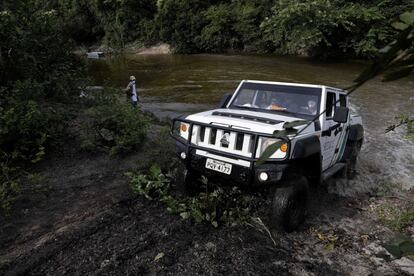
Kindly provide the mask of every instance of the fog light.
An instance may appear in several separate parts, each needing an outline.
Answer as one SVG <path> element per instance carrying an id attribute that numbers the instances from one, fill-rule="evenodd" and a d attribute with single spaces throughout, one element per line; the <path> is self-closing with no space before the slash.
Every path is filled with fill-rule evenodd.
<path id="1" fill-rule="evenodd" d="M 182 159 L 186 159 L 186 153 L 185 152 L 181 152 L 180 156 Z"/>
<path id="2" fill-rule="evenodd" d="M 259 175 L 259 180 L 262 181 L 267 181 L 269 177 L 267 173 L 265 172 L 261 172 Z"/>

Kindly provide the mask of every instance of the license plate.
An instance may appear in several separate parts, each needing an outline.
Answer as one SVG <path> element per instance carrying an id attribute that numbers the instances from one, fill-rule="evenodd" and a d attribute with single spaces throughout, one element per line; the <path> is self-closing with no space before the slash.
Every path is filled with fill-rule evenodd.
<path id="1" fill-rule="evenodd" d="M 227 163 L 207 158 L 205 166 L 208 169 L 220 172 L 226 174 L 231 175 L 232 165 Z"/>

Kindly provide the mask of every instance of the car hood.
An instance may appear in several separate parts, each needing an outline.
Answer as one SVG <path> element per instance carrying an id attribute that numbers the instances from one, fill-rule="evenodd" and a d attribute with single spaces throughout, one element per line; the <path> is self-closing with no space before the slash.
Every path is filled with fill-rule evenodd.
<path id="1" fill-rule="evenodd" d="M 273 134 L 274 131 L 279 130 L 283 130 L 283 125 L 285 122 L 289 122 L 302 119 L 296 117 L 280 115 L 281 114 L 274 114 L 263 112 L 234 109 L 216 109 L 194 114 L 187 116 L 186 119 L 196 122 L 232 128 L 260 133 Z M 313 128 L 313 124 L 307 128 L 307 132 L 309 128 Z M 303 126 L 295 128 L 298 129 L 303 128 Z"/>

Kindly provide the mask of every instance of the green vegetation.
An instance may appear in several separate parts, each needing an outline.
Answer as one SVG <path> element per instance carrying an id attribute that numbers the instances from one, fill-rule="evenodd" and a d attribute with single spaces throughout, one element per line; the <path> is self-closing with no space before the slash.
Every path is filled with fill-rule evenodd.
<path id="1" fill-rule="evenodd" d="M 411 117 L 407 115 L 400 115 L 402 116 L 398 116 L 394 119 L 398 120 L 398 122 L 390 126 L 386 129 L 386 132 L 394 131 L 397 127 L 404 125 L 406 125 L 407 130 L 406 134 L 406 138 L 412 140 L 414 140 L 414 118 Z"/>
<path id="2" fill-rule="evenodd" d="M 158 164 L 162 171 L 169 171 L 173 169 L 177 166 L 177 162 L 180 162 L 175 158 L 171 158 L 176 155 L 175 146 L 175 140 L 171 139 L 170 132 L 170 126 L 163 126 L 158 129 L 154 127 L 151 129 L 156 132 L 156 136 L 151 139 L 152 142 L 154 142 L 154 146 L 149 147 L 150 157 L 149 163 Z"/>
<path id="3" fill-rule="evenodd" d="M 180 1 L 166 0 L 161 2 L 158 13 L 154 19 L 159 29 L 161 39 L 171 44 L 177 51 L 186 53 L 201 52 L 221 52 L 227 50 L 263 52 L 276 52 L 284 54 L 295 54 L 317 56 L 345 56 L 372 57 L 378 55 L 378 50 L 393 40 L 398 32 L 390 26 L 400 13 L 412 6 L 411 1 L 350 1 L 332 0 L 258 1 L 207 1 L 185 0 Z"/>
<path id="4" fill-rule="evenodd" d="M 410 239 L 410 238 L 403 235 L 398 235 L 383 246 L 395 257 L 398 258 L 404 257 L 402 256 L 407 256 L 413 260 L 414 260 L 414 241 Z"/>
<path id="5" fill-rule="evenodd" d="M 379 218 L 380 218 L 383 224 L 389 227 L 394 230 L 401 232 L 411 226 L 414 226 L 414 209 L 402 210 L 394 206 L 387 204 L 383 205 L 378 211 Z"/>
<path id="6" fill-rule="evenodd" d="M 68 0 L 59 0 L 57 1 L 42 1 L 52 8 L 57 11 L 62 18 L 64 23 L 64 27 L 75 41 L 79 44 L 88 44 L 100 41 L 115 49 L 122 49 L 126 43 L 136 40 L 150 40 L 146 37 L 151 33 L 151 27 L 147 22 L 155 17 L 156 7 L 155 1 L 151 0 L 91 0 L 93 1 L 85 0 L 76 1 Z"/>
<path id="7" fill-rule="evenodd" d="M 129 105 L 122 104 L 114 100 L 113 102 L 103 105 L 99 105 L 89 108 L 85 113 L 85 120 L 82 124 L 81 139 L 81 148 L 88 150 L 103 150 L 108 152 L 112 155 L 127 152 L 136 149 L 144 141 L 149 123 L 148 119 L 137 111 L 138 110 Z"/>
<path id="8" fill-rule="evenodd" d="M 78 93 L 77 89 L 78 77 L 81 67 L 76 57 L 70 53 L 73 45 L 62 30 L 61 22 L 55 12 L 41 9 L 36 1 L 17 1 L 13 3 L 13 9 L 0 11 L 0 41 L 2 41 L 0 48 L 0 89 L 1 93 L 0 110 L 0 162 L 1 166 L 0 177 L 0 209 L 9 209 L 11 203 L 20 191 L 19 180 L 24 174 L 27 166 L 40 161 L 51 147 L 59 143 L 65 135 L 67 121 L 72 115 L 64 105 L 71 103 L 74 95 Z"/>
<path id="9" fill-rule="evenodd" d="M 128 43 L 136 41 L 149 45 L 159 42 L 170 43 L 178 53 L 219 52 L 233 51 L 242 52 L 260 52 L 329 57 L 350 56 L 355 57 L 370 58 L 378 55 L 378 50 L 396 38 L 398 31 L 390 25 L 398 19 L 398 15 L 414 7 L 414 3 L 409 0 L 383 0 L 361 1 L 331 0 L 262 0 L 258 1 L 248 0 L 218 1 L 184 0 L 106 0 L 80 1 L 64 0 L 52 1 L 44 1 L 49 9 L 53 9 L 65 22 L 62 26 L 77 44 L 90 45 L 96 43 L 103 43 L 115 49 L 121 49 Z"/>
<path id="10" fill-rule="evenodd" d="M 0 211 L 10 211 L 13 202 L 22 190 L 22 182 L 29 184 L 33 182 L 30 176 L 33 165 L 41 161 L 53 149 L 68 142 L 72 137 L 68 132 L 69 127 L 79 114 L 83 114 L 84 105 L 90 106 L 89 115 L 88 134 L 94 134 L 90 140 L 85 141 L 94 146 L 108 148 L 112 154 L 135 148 L 144 139 L 147 121 L 128 106 L 122 105 L 107 94 L 82 100 L 79 96 L 81 92 L 79 88 L 84 86 L 85 80 L 81 77 L 84 73 L 84 65 L 79 58 L 72 53 L 76 44 L 69 36 L 75 34 L 68 31 L 68 24 L 73 22 L 66 21 L 60 10 L 53 8 L 61 6 L 52 1 L 30 0 L 20 0 L 16 1 L 3 1 L 0 6 L 0 119 Z M 38 189 L 38 183 L 31 188 Z"/>
<path id="11" fill-rule="evenodd" d="M 251 197 L 245 195 L 236 187 L 219 187 L 207 185 L 206 179 L 203 179 L 205 191 L 194 197 L 182 197 L 173 194 L 171 187 L 172 176 L 163 174 L 158 166 L 153 165 L 146 174 L 136 173 L 126 173 L 130 178 L 130 184 L 133 191 L 137 194 L 143 196 L 149 200 L 157 200 L 165 204 L 169 212 L 180 215 L 184 219 L 191 219 L 197 222 L 209 222 L 212 226 L 217 227 L 221 224 L 233 224 L 244 223 L 248 221 L 250 217 L 249 212 L 249 206 L 251 202 Z"/>
<path id="12" fill-rule="evenodd" d="M 272 9 L 272 15 L 263 22 L 262 26 L 269 39 L 279 46 L 282 53 L 314 55 L 324 56 L 322 55 L 337 56 L 343 54 L 362 57 L 372 57 L 378 55 L 378 50 L 393 40 L 398 32 L 389 25 L 399 14 L 409 7 L 410 1 L 337 1 L 326 0 L 284 1 L 278 1 Z"/>

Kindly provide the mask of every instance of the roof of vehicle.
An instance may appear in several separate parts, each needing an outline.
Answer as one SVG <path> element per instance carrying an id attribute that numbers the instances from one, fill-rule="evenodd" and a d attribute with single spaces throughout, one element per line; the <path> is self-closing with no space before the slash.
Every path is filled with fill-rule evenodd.
<path id="1" fill-rule="evenodd" d="M 326 89 L 335 90 L 333 91 L 339 92 L 346 93 L 346 91 L 342 89 L 328 86 L 322 85 L 309 84 L 299 83 L 278 82 L 268 81 L 250 80 L 249 80 L 243 80 L 242 83 L 248 82 L 251 83 L 273 84 L 278 85 L 288 85 L 293 86 L 308 87 Z"/>

